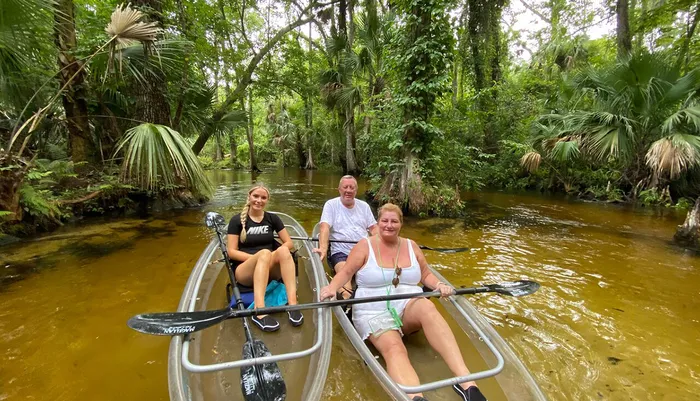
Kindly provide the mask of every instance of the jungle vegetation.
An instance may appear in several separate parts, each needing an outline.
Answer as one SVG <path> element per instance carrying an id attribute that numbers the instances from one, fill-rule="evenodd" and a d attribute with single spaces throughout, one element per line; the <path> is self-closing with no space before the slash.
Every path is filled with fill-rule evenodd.
<path id="1" fill-rule="evenodd" d="M 375 200 L 393 200 L 415 214 L 455 215 L 462 210 L 459 191 L 490 188 L 563 192 L 601 201 L 689 207 L 700 194 L 700 44 L 697 33 L 700 5 L 697 0 L 273 0 L 261 2 L 241 0 L 136 0 L 127 5 L 111 0 L 2 0 L 0 10 L 0 230 L 12 232 L 28 225 L 49 227 L 74 214 L 103 213 L 158 199 L 171 199 L 176 205 L 200 202 L 212 192 L 203 168 L 237 168 L 258 171 L 272 164 L 312 170 L 321 166 L 369 176 Z"/>

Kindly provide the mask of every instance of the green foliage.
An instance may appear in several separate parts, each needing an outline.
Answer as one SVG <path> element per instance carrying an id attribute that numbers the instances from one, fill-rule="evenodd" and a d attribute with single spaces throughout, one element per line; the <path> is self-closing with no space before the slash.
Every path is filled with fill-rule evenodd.
<path id="1" fill-rule="evenodd" d="M 175 131 L 168 127 L 154 124 L 142 124 L 131 129 L 127 132 L 117 148 L 117 153 L 124 149 L 125 154 L 122 175 L 126 182 L 134 182 L 142 188 L 148 190 L 163 190 L 170 192 L 179 185 L 183 185 L 194 192 L 207 196 L 211 196 L 213 189 L 202 168 L 187 142 Z"/>
<path id="2" fill-rule="evenodd" d="M 621 167 L 626 190 L 634 189 L 642 179 L 648 185 L 652 177 L 674 179 L 682 172 L 700 162 L 700 111 L 698 107 L 700 84 L 700 70 L 694 70 L 680 77 L 678 69 L 657 56 L 641 55 L 597 69 L 587 69 L 575 77 L 571 84 L 575 92 L 568 105 L 569 109 L 561 113 L 545 114 L 533 125 L 533 147 L 546 157 L 550 162 L 562 168 L 574 165 L 579 157 L 592 165 Z M 650 194 L 645 194 L 645 198 L 652 199 Z"/>
<path id="3" fill-rule="evenodd" d="M 29 183 L 24 183 L 20 188 L 19 192 L 20 198 L 20 204 L 25 213 L 33 217 L 36 224 L 44 227 L 48 227 L 53 224 L 60 224 L 60 218 L 64 215 L 52 198 L 52 191 L 45 189 L 37 189 Z"/>
<path id="4" fill-rule="evenodd" d="M 691 199 L 683 197 L 679 199 L 673 207 L 677 209 L 684 210 L 688 210 L 692 208 L 695 202 Z"/>
<path id="5" fill-rule="evenodd" d="M 404 146 L 423 160 L 432 143 L 440 134 L 439 129 L 430 123 L 430 119 L 435 108 L 436 99 L 449 89 L 450 79 L 449 72 L 453 54 L 454 40 L 451 30 L 447 11 L 448 1 L 440 0 L 403 0 L 396 3 L 404 18 L 404 26 L 395 28 L 404 30 L 404 35 L 396 35 L 393 47 L 392 66 L 396 68 L 401 85 L 394 102 L 403 110 L 403 119 L 402 126 Z"/>
<path id="6" fill-rule="evenodd" d="M 660 191 L 655 187 L 640 192 L 638 198 L 639 203 L 644 206 L 671 206 L 672 202 L 670 197 L 666 191 Z"/>

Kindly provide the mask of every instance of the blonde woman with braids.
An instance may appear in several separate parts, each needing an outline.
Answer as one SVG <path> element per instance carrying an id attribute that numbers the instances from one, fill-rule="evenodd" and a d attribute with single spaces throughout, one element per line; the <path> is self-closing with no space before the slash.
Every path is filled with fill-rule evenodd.
<path id="1" fill-rule="evenodd" d="M 253 287 L 254 291 L 254 302 L 256 307 L 265 307 L 264 299 L 266 288 L 270 280 L 282 279 L 286 289 L 288 302 L 291 306 L 297 304 L 295 267 L 291 252 L 293 245 L 292 241 L 282 221 L 277 215 L 265 212 L 264 209 L 270 197 L 270 191 L 263 185 L 256 185 L 249 190 L 246 203 L 240 214 L 233 217 L 228 225 L 227 248 L 228 254 L 233 262 L 235 279 L 244 286 Z M 276 319 L 268 315 L 259 315 L 252 318 L 255 325 L 264 331 L 270 332 L 278 330 L 280 326 Z M 288 313 L 290 323 L 294 326 L 300 326 L 303 322 L 303 316 L 299 311 Z M 283 242 L 281 247 L 274 237 L 275 232 Z"/>

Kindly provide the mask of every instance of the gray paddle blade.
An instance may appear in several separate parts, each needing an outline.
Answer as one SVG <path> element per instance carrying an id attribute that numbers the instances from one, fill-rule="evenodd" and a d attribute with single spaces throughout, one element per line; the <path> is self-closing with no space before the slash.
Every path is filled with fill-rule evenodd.
<path id="1" fill-rule="evenodd" d="M 268 363 L 266 364 L 249 366 L 241 369 L 241 388 L 245 401 L 282 401 L 286 399 L 286 386 L 278 365 L 274 363 Z M 245 342 L 243 349 L 243 359 L 251 359 L 257 357 L 270 356 L 271 354 L 263 342 L 256 339 L 251 342 Z"/>
<path id="2" fill-rule="evenodd" d="M 527 280 L 520 280 L 513 282 L 507 282 L 499 284 L 487 285 L 487 286 L 491 291 L 496 292 L 500 294 L 518 297 L 531 294 L 535 292 L 540 288 L 540 284 L 536 282 Z"/>
<path id="3" fill-rule="evenodd" d="M 208 212 L 205 217 L 205 223 L 207 227 L 212 228 L 216 228 L 220 226 L 224 226 L 226 223 L 224 217 L 219 214 L 215 212 Z"/>
<path id="4" fill-rule="evenodd" d="M 233 310 L 229 308 L 219 310 L 187 312 L 153 313 L 136 315 L 129 319 L 126 325 L 135 330 L 147 334 L 171 336 L 187 334 L 204 329 L 217 324 L 230 316 Z"/>

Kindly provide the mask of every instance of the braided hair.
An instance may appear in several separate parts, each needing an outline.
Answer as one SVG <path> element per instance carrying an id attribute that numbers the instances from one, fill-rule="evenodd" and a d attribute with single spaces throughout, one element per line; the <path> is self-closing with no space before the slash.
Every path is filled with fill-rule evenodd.
<path id="1" fill-rule="evenodd" d="M 250 206 L 250 202 L 249 198 L 251 193 L 257 189 L 262 189 L 266 191 L 268 195 L 268 200 L 270 197 L 270 193 L 269 189 L 262 184 L 257 184 L 249 189 L 245 204 L 241 211 L 240 215 L 240 219 L 242 227 L 242 230 L 239 238 L 241 243 L 245 243 L 247 235 L 246 232 L 246 223 Z"/>

